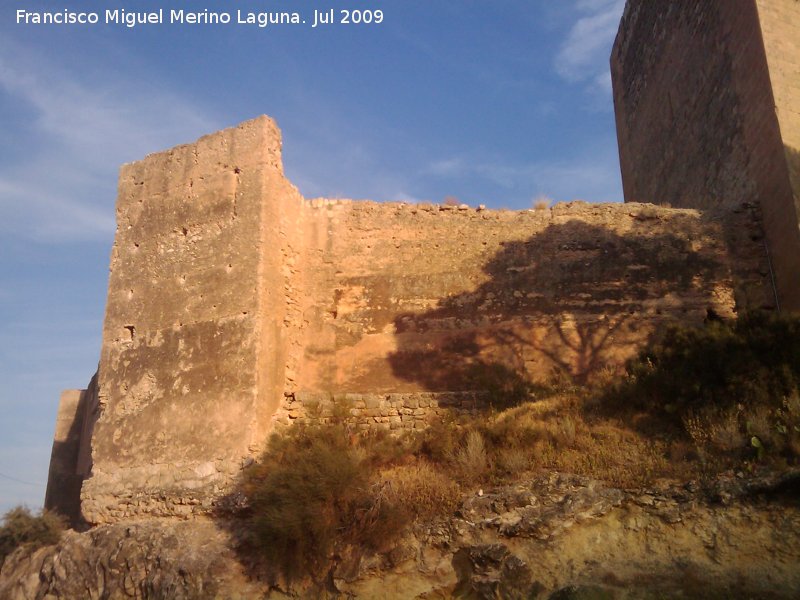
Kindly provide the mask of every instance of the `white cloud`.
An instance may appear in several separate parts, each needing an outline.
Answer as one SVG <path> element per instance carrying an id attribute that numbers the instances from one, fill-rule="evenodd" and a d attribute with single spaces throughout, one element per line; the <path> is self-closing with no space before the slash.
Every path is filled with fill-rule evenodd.
<path id="1" fill-rule="evenodd" d="M 5 40 L 0 43 L 0 93 L 14 109 L 3 116 L 4 127 L 18 131 L 19 151 L 24 155 L 15 157 L 14 165 L 0 165 L 0 229 L 30 238 L 51 241 L 108 238 L 114 231 L 114 206 L 117 172 L 121 163 L 140 158 L 154 150 L 185 142 L 218 128 L 218 124 L 204 116 L 200 109 L 173 92 L 146 83 L 129 73 L 116 78 L 108 68 L 103 79 L 94 81 L 87 75 L 88 69 L 70 68 L 21 44 Z"/>
<path id="2" fill-rule="evenodd" d="M 605 93 L 610 91 L 609 69 L 608 64 L 611 49 L 625 5 L 625 0 L 578 0 L 574 6 L 581 16 L 574 23 L 556 56 L 554 65 L 557 73 L 569 83 L 585 83 L 588 89 Z"/>
<path id="3" fill-rule="evenodd" d="M 609 202 L 621 200 L 617 171 L 611 161 L 599 160 L 595 155 L 585 159 L 580 157 L 572 161 L 554 162 L 544 162 L 506 167 L 494 165 L 483 165 L 478 167 L 477 171 L 499 185 L 509 188 L 528 190 L 531 195 L 545 195 L 559 201 L 579 199 L 590 201 Z"/>
<path id="4" fill-rule="evenodd" d="M 435 161 L 424 170 L 427 173 L 438 176 L 459 176 L 464 170 L 465 166 L 463 160 L 459 158 L 452 158 Z"/>
<path id="5" fill-rule="evenodd" d="M 600 202 L 616 202 L 622 199 L 619 171 L 615 155 L 598 151 L 557 161 L 542 161 L 516 164 L 470 161 L 463 158 L 451 158 L 434 163 L 424 170 L 424 174 L 431 174 L 443 177 L 464 178 L 476 177 L 490 182 L 496 187 L 511 191 L 516 195 L 523 194 L 526 198 L 545 196 L 553 198 L 557 201 L 565 201 L 577 199 Z"/>

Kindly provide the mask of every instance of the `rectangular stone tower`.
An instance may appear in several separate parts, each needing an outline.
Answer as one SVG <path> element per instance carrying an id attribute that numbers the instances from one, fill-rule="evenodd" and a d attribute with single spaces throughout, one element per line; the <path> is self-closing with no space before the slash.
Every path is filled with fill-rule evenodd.
<path id="1" fill-rule="evenodd" d="M 83 485 L 81 506 L 85 519 L 98 523 L 145 511 L 151 514 L 187 514 L 211 501 L 264 439 L 269 419 L 283 395 L 286 346 L 283 322 L 287 312 L 283 267 L 302 198 L 283 176 L 280 132 L 270 119 L 263 117 L 122 167 L 117 202 L 117 231 L 112 252 L 109 287 L 98 376 L 97 419 L 91 438 L 92 472 Z"/>
<path id="2" fill-rule="evenodd" d="M 754 202 L 759 204 L 780 308 L 800 312 L 800 65 L 800 2 L 794 0 L 676 0 L 668 2 L 628 0 L 612 53 L 611 66 L 621 167 L 625 200 L 699 208 Z"/>

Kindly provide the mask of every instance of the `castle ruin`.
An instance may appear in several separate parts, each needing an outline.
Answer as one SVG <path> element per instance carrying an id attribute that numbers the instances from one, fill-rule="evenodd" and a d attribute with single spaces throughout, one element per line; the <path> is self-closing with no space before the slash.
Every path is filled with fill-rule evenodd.
<path id="1" fill-rule="evenodd" d="M 793 0 L 680 0 L 668 2 L 628 1 L 612 53 L 611 67 L 621 167 L 625 200 L 705 209 L 754 201 L 761 211 L 776 293 L 781 309 L 800 311 L 800 83 L 800 2 Z"/>
<path id="2" fill-rule="evenodd" d="M 262 117 L 121 167 L 116 226 L 99 371 L 87 390 L 64 392 L 60 405 L 46 505 L 95 524 L 144 515 L 185 516 L 209 511 L 276 429 L 324 416 L 337 403 L 347 407 L 356 427 L 394 430 L 423 427 L 447 410 L 475 410 L 495 387 L 511 380 L 540 381 L 558 370 L 584 381 L 606 368 L 621 365 L 665 323 L 700 323 L 710 312 L 726 317 L 754 308 L 798 307 L 797 270 L 797 159 L 788 145 L 798 132 L 797 113 L 778 110 L 774 130 L 752 142 L 757 126 L 748 124 L 763 107 L 745 93 L 766 93 L 735 78 L 729 41 L 724 52 L 706 51 L 692 58 L 710 89 L 681 79 L 671 97 L 662 96 L 676 69 L 700 50 L 686 41 L 669 44 L 670 35 L 699 39 L 715 48 L 737 33 L 730 26 L 753 26 L 764 9 L 775 22 L 792 22 L 778 13 L 800 8 L 795 0 L 753 1 L 754 15 L 732 14 L 721 0 L 668 3 L 629 2 L 612 59 L 626 204 L 567 203 L 543 210 L 495 211 L 466 207 L 304 198 L 283 175 L 280 132 L 272 119 Z M 761 73 L 788 72 L 782 84 L 765 88 L 779 98 L 798 93 L 790 62 L 779 54 Z M 709 33 L 695 32 L 697 18 Z M 670 203 L 674 208 L 631 202 Z"/>

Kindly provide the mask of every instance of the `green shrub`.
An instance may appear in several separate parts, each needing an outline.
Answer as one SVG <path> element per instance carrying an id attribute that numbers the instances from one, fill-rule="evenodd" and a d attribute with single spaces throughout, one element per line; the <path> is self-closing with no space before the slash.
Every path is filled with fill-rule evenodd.
<path id="1" fill-rule="evenodd" d="M 0 567 L 4 562 L 6 557 L 20 546 L 27 546 L 31 551 L 47 545 L 56 544 L 59 540 L 64 529 L 64 524 L 61 518 L 55 514 L 44 510 L 38 515 L 33 515 L 27 507 L 18 506 L 7 512 L 3 518 L 3 523 L 0 527 Z"/>
<path id="2" fill-rule="evenodd" d="M 795 393 L 800 383 L 800 319 L 756 313 L 742 317 L 731 323 L 712 321 L 700 328 L 670 327 L 659 342 L 647 347 L 627 368 L 628 378 L 611 393 L 615 398 L 644 409 L 658 409 L 681 420 L 690 409 L 696 411 L 712 408 L 728 409 L 737 405 L 780 405 L 783 399 Z"/>
<path id="3" fill-rule="evenodd" d="M 273 435 L 262 459 L 247 471 L 243 491 L 248 500 L 251 542 L 260 554 L 289 581 L 311 577 L 319 586 L 342 558 L 357 552 L 376 552 L 386 549 L 397 537 L 407 522 L 407 514 L 395 505 L 376 476 L 378 466 L 389 462 L 391 444 L 385 440 L 365 439 L 350 433 L 343 424 L 311 427 L 295 426 L 283 435 Z M 369 452 L 370 443 L 381 450 L 381 457 Z"/>

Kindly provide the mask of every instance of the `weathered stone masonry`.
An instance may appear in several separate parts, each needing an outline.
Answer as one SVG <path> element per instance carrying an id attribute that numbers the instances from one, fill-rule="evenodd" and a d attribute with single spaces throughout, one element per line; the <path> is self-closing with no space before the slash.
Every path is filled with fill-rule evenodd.
<path id="1" fill-rule="evenodd" d="M 262 449 L 270 431 L 284 424 L 323 417 L 336 398 L 353 400 L 350 417 L 355 427 L 418 429 L 448 410 L 476 410 L 490 382 L 515 377 L 538 379 L 560 369 L 581 380 L 629 358 L 658 326 L 669 321 L 701 322 L 709 309 L 730 317 L 739 307 L 769 305 L 769 271 L 759 238 L 760 224 L 748 206 L 705 212 L 630 204 L 598 205 L 576 202 L 538 211 L 503 211 L 319 199 L 306 202 L 282 174 L 279 131 L 270 119 L 260 118 L 123 167 L 120 178 L 116 232 L 96 393 L 85 394 L 80 440 L 76 452 L 91 456 L 91 472 L 82 484 L 80 510 L 94 524 L 140 515 L 185 515 L 208 510 L 250 459 Z M 80 470 L 68 457 L 54 469 L 78 481 L 89 471 L 85 459 Z M 77 506 L 76 499 L 59 503 L 56 491 L 47 496 L 60 507 Z"/>
<path id="2" fill-rule="evenodd" d="M 344 418 L 358 430 L 383 430 L 390 431 L 423 429 L 433 422 L 444 419 L 451 410 L 463 415 L 477 415 L 480 409 L 488 406 L 490 399 L 486 392 L 423 392 L 376 394 L 304 392 L 286 392 L 284 404 L 276 413 L 274 418 L 276 425 L 307 424 L 326 424 L 337 418 Z"/>
<path id="3" fill-rule="evenodd" d="M 700 323 L 710 311 L 728 318 L 750 308 L 800 308 L 798 206 L 798 5 L 794 0 L 683 0 L 667 3 L 629 1 L 614 50 L 612 67 L 626 204 L 569 203 L 534 211 L 491 211 L 468 208 L 303 198 L 283 175 L 280 132 L 266 116 L 122 167 L 120 175 L 117 220 L 99 371 L 88 391 L 66 391 L 60 405 L 46 504 L 97 524 L 145 515 L 186 516 L 210 510 L 275 429 L 295 423 L 324 421 L 343 408 L 355 428 L 418 429 L 454 410 L 475 412 L 497 382 L 546 378 L 556 369 L 584 381 L 606 368 L 622 365 L 663 323 Z M 676 208 L 637 203 L 632 200 L 670 204 Z"/>
<path id="4" fill-rule="evenodd" d="M 770 253 L 777 294 L 782 310 L 800 311 L 800 96 L 800 2 L 794 0 L 676 0 L 668 2 L 628 0 L 611 57 L 611 67 L 625 201 L 646 201 L 678 207 L 706 208 L 750 201 L 758 204 L 763 216 L 766 241 Z"/>

